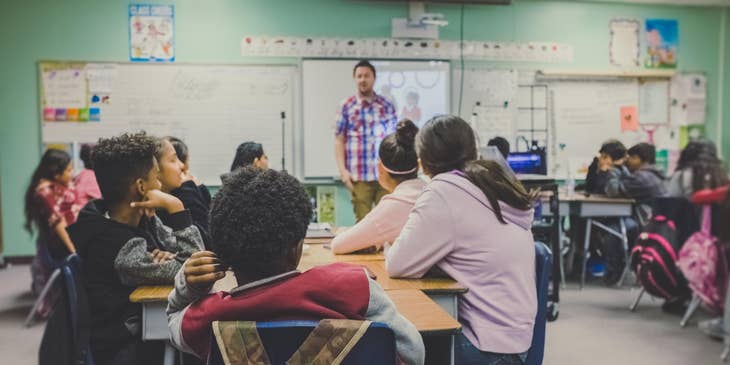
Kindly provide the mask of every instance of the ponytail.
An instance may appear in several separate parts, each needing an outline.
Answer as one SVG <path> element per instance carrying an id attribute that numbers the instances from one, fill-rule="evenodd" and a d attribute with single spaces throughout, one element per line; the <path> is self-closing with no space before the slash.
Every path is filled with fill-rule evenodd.
<path id="1" fill-rule="evenodd" d="M 498 201 L 502 201 L 513 208 L 525 211 L 531 209 L 537 194 L 537 190 L 528 193 L 520 182 L 505 173 L 504 169 L 496 162 L 491 160 L 476 160 L 465 163 L 464 173 L 467 179 L 482 191 L 491 205 L 497 218 L 501 223 L 506 224 Z"/>

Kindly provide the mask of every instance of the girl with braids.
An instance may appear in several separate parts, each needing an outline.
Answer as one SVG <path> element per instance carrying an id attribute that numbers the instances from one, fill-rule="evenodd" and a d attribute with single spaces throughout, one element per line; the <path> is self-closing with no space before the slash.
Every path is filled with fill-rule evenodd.
<path id="1" fill-rule="evenodd" d="M 379 147 L 378 178 L 380 186 L 390 193 L 384 196 L 377 206 L 352 228 L 338 235 L 332 242 L 332 251 L 337 254 L 343 254 L 371 247 L 381 248 L 386 241 L 392 243 L 401 231 L 408 217 L 409 213 L 426 184 L 422 179 L 418 178 L 418 159 L 415 149 L 415 140 L 418 129 L 411 120 L 406 119 L 399 121 L 395 133 L 386 136 Z"/>
<path id="2" fill-rule="evenodd" d="M 416 147 L 423 173 L 432 179 L 418 198 L 399 237 L 391 247 L 386 246 L 386 267 L 390 277 L 421 278 L 432 268 L 445 273 L 469 289 L 459 299 L 458 318 L 464 329 L 456 341 L 455 364 L 490 364 L 495 363 L 524 364 L 530 347 L 537 308 L 535 273 L 535 249 L 531 230 L 534 196 L 528 193 L 518 181 L 507 175 L 497 162 L 485 160 L 478 161 L 474 132 L 464 120 L 455 116 L 438 116 L 426 123 L 416 137 Z"/>

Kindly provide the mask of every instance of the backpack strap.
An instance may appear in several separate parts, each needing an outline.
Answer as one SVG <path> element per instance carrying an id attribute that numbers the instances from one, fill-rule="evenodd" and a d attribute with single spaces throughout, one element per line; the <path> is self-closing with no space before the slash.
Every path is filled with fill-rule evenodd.
<path id="1" fill-rule="evenodd" d="M 246 321 L 214 321 L 212 325 L 214 335 L 225 365 L 270 365 L 270 361 L 264 347 L 256 327 L 256 322 Z"/>
<path id="2" fill-rule="evenodd" d="M 363 336 L 372 323 L 371 321 L 364 321 L 341 319 L 323 319 L 304 341 L 299 348 L 286 363 L 288 365 L 313 365 L 326 364 L 339 365 L 345 358 Z"/>

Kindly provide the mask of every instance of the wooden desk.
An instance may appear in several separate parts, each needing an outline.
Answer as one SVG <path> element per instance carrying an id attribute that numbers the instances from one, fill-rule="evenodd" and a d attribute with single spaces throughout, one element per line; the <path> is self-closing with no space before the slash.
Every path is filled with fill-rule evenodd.
<path id="1" fill-rule="evenodd" d="M 335 262 L 349 262 L 372 261 L 384 261 L 384 256 L 382 251 L 374 253 L 360 254 L 347 254 L 339 255 L 332 253 L 331 249 L 327 248 L 322 244 L 308 244 L 308 248 L 304 250 L 302 256 L 299 267 L 300 270 L 304 270 L 318 265 L 327 264 Z"/>
<path id="2" fill-rule="evenodd" d="M 335 255 L 329 250 L 320 245 L 312 245 L 303 255 L 298 269 L 304 271 L 316 266 L 336 262 L 345 262 L 363 266 L 376 275 L 376 281 L 386 290 L 418 289 L 424 292 L 454 318 L 458 318 L 458 295 L 467 292 L 467 288 L 450 278 L 395 279 L 389 277 L 385 265 L 384 257 L 382 252 L 371 254 L 359 254 Z"/>

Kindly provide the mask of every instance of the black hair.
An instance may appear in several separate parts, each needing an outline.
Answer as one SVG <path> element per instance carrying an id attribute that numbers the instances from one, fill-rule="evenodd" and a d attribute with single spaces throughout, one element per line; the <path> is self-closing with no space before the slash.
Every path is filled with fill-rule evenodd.
<path id="1" fill-rule="evenodd" d="M 80 149 L 79 156 L 84 165 L 84 168 L 89 169 L 93 169 L 93 164 L 92 157 L 94 145 L 92 144 L 82 144 Z"/>
<path id="2" fill-rule="evenodd" d="M 353 76 L 355 75 L 357 68 L 361 67 L 365 67 L 369 68 L 372 71 L 374 79 L 376 76 L 376 71 L 374 66 L 367 60 L 362 59 L 364 60 L 361 60 L 354 66 L 353 71 Z"/>
<path id="3" fill-rule="evenodd" d="M 178 158 L 181 162 L 186 163 L 189 157 L 189 150 L 187 145 L 183 141 L 176 137 L 171 136 L 163 137 L 163 139 L 171 143 L 176 153 Z"/>
<path id="4" fill-rule="evenodd" d="M 259 143 L 250 141 L 242 143 L 237 147 L 235 156 L 231 166 L 230 171 L 233 171 L 239 168 L 247 166 L 253 163 L 256 158 L 261 158 L 264 154 L 263 146 Z"/>
<path id="5" fill-rule="evenodd" d="M 487 146 L 493 146 L 497 148 L 502 156 L 503 156 L 505 160 L 507 159 L 510 152 L 510 145 L 508 141 L 504 138 L 499 136 L 493 138 L 488 141 Z"/>
<path id="6" fill-rule="evenodd" d="M 644 163 L 652 164 L 652 165 L 656 163 L 656 149 L 654 145 L 647 143 L 639 143 L 629 148 L 627 152 L 629 156 L 636 156 Z"/>
<path id="7" fill-rule="evenodd" d="M 47 149 L 43 155 L 39 164 L 34 171 L 25 194 L 25 229 L 32 234 L 32 227 L 34 224 L 38 227 L 47 222 L 51 214 L 44 202 L 36 197 L 36 190 L 41 180 L 48 180 L 53 181 L 57 175 L 63 174 L 71 162 L 71 158 L 69 154 L 63 150 L 53 149 Z"/>
<path id="8" fill-rule="evenodd" d="M 99 139 L 93 154 L 94 172 L 103 197 L 108 203 L 112 204 L 120 202 L 127 198 L 130 186 L 139 178 L 146 179 L 150 171 L 154 166 L 155 153 L 159 139 L 149 136 L 144 132 L 134 134 L 125 133 L 116 137 Z"/>
<path id="9" fill-rule="evenodd" d="M 390 177 L 400 182 L 418 177 L 418 157 L 415 148 L 415 139 L 418 132 L 418 128 L 410 119 L 404 119 L 397 123 L 396 132 L 385 137 L 381 143 L 379 149 L 379 157 L 384 166 L 388 169 L 393 171 L 402 172 L 413 170 L 415 171 L 405 174 L 398 174 L 388 173 Z"/>
<path id="10" fill-rule="evenodd" d="M 618 160 L 622 158 L 626 157 L 627 150 L 623 143 L 617 140 L 611 140 L 607 141 L 603 143 L 598 153 L 604 153 L 610 156 L 614 160 Z"/>
<path id="11" fill-rule="evenodd" d="M 693 191 L 709 188 L 716 188 L 728 183 L 728 177 L 722 161 L 717 154 L 717 149 L 715 145 L 712 141 L 705 139 L 700 139 L 691 142 L 683 149 L 678 160 L 676 170 L 690 169 L 693 173 Z"/>
<path id="12" fill-rule="evenodd" d="M 474 131 L 464 120 L 457 116 L 436 116 L 427 122 L 418 134 L 417 139 L 417 149 L 424 172 L 434 175 L 455 170 L 463 172 L 466 178 L 480 189 L 485 195 L 493 209 L 498 220 L 502 223 L 506 223 L 502 215 L 499 200 L 519 210 L 531 210 L 536 192 L 528 193 L 520 182 L 510 176 L 501 168 L 497 162 L 488 160 L 476 160 L 477 155 Z"/>
<path id="13" fill-rule="evenodd" d="M 235 171 L 216 195 L 212 204 L 210 222 L 212 241 L 212 249 L 222 261 L 238 273 L 246 273 L 255 277 L 276 275 L 286 268 L 278 266 L 283 258 L 304 239 L 312 213 L 310 200 L 302 184 L 295 178 L 285 172 L 258 169 L 253 167 L 245 167 Z"/>

